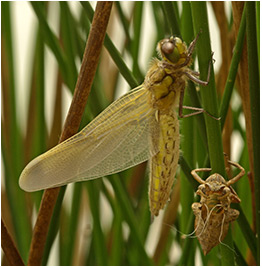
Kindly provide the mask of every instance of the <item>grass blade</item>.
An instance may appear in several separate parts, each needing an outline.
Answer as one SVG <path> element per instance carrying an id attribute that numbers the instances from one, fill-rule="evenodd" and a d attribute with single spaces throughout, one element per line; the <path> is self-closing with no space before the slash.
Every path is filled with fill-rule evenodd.
<path id="1" fill-rule="evenodd" d="M 105 238 L 102 231 L 100 215 L 99 202 L 100 202 L 99 193 L 99 189 L 98 185 L 102 182 L 98 180 L 99 181 L 91 181 L 86 184 L 90 201 L 90 206 L 92 214 L 93 222 L 93 240 L 95 252 L 95 264 L 98 265 L 107 265 L 108 261 L 108 256 L 106 248 Z"/>
<path id="2" fill-rule="evenodd" d="M 132 53 L 133 65 L 133 73 L 134 75 L 140 83 L 142 83 L 144 79 L 144 75 L 141 72 L 138 61 L 139 52 L 141 37 L 141 32 L 142 26 L 141 28 L 142 23 L 143 7 L 144 4 L 143 1 L 136 1 L 135 3 L 134 16 L 133 20 L 134 30 L 134 37 L 131 48 Z"/>
<path id="3" fill-rule="evenodd" d="M 71 16 L 67 2 L 62 1 L 61 3 L 60 1 L 61 22 L 61 31 L 62 43 L 63 43 L 66 66 L 68 66 L 68 81 L 72 84 L 74 89 L 77 79 L 77 68 L 75 63 L 76 45 L 75 40 L 77 40 L 75 30 L 74 23 Z"/>
<path id="4" fill-rule="evenodd" d="M 256 19 L 255 2 L 246 2 L 247 28 L 247 37 L 248 59 L 249 80 L 250 96 L 251 105 L 252 135 L 253 146 L 254 168 L 255 191 L 256 207 L 256 225 L 257 243 L 257 247 L 260 248 L 260 123 L 259 125 L 260 119 L 260 84 L 259 73 L 257 48 L 256 27 Z M 260 260 L 260 254 L 258 249 L 258 253 L 256 257 L 257 263 L 259 266 Z"/>
<path id="5" fill-rule="evenodd" d="M 10 208 L 12 221 L 15 233 L 15 240 L 22 258 L 24 262 L 27 257 L 28 250 L 30 242 L 31 227 L 27 212 L 24 192 L 18 187 L 18 181 L 19 175 L 22 169 L 23 156 L 22 155 L 22 141 L 20 129 L 18 123 L 16 101 L 15 67 L 13 47 L 13 39 L 12 20 L 10 6 L 10 2 L 3 2 L 1 6 L 2 38 L 2 55 L 3 57 L 1 62 L 2 66 L 2 74 L 3 96 L 4 100 L 3 105 L 2 134 L 2 152 L 4 161 L 5 173 L 5 185 Z"/>
<path id="6" fill-rule="evenodd" d="M 228 76 L 227 79 L 224 92 L 221 103 L 220 107 L 221 125 L 222 130 L 226 119 L 226 116 L 228 109 L 232 93 L 235 80 L 237 74 L 238 66 L 242 53 L 243 46 L 244 42 L 246 23 L 245 11 L 244 9 L 238 35 L 234 49 L 234 52 L 232 58 Z"/>
<path id="7" fill-rule="evenodd" d="M 191 2 L 193 22 L 195 34 L 202 32 L 197 43 L 197 48 L 199 64 L 200 74 L 200 79 L 204 79 L 207 77 L 208 65 L 210 61 L 211 55 L 210 39 L 209 34 L 208 22 L 206 4 L 205 2 Z M 225 177 L 225 169 L 223 151 L 222 138 L 220 129 L 221 129 L 220 121 L 214 119 L 206 115 L 205 115 L 208 143 L 209 154 L 212 171 L 212 173 L 218 173 Z M 206 88 L 201 87 L 201 93 L 203 105 L 203 108 L 211 114 L 216 117 L 218 117 L 218 103 L 215 85 L 214 77 L 213 68 L 211 68 L 211 74 L 209 84 Z M 234 256 L 231 251 L 226 247 L 220 247 L 221 253 L 221 259 L 222 265 L 234 265 Z M 227 244 L 231 247 L 233 246 L 232 237 L 229 232 L 224 241 Z"/>
<path id="8" fill-rule="evenodd" d="M 143 243 L 142 238 L 139 231 L 139 226 L 138 222 L 135 217 L 133 208 L 132 207 L 125 192 L 122 188 L 121 182 L 119 178 L 118 179 L 116 175 L 111 175 L 110 178 L 111 183 L 113 187 L 118 200 L 118 203 L 121 209 L 122 214 L 125 215 L 125 218 L 128 223 L 130 227 L 130 229 L 137 242 L 137 244 L 139 247 L 140 253 L 143 258 L 143 265 L 148 265 L 152 264 L 150 259 L 145 251 Z"/>
<path id="9" fill-rule="evenodd" d="M 58 63 L 63 77 L 65 82 L 72 91 L 75 85 L 69 82 L 71 81 L 67 79 L 68 75 L 67 65 L 66 62 L 65 57 L 61 48 L 58 40 L 54 33 L 51 30 L 45 18 L 44 11 L 44 7 L 41 2 L 30 2 L 36 14 L 39 21 L 41 31 L 47 45 L 49 46 L 57 60 Z"/>
<path id="10" fill-rule="evenodd" d="M 176 36 L 181 37 L 181 34 L 178 21 L 179 19 L 175 11 L 174 3 L 170 1 L 166 1 L 162 2 L 164 12 L 166 16 L 169 30 L 169 34 Z"/>
<path id="11" fill-rule="evenodd" d="M 184 157 L 187 161 L 190 166 L 194 168 L 196 160 L 196 155 L 194 143 L 196 142 L 196 126 L 194 117 L 190 117 L 182 120 L 181 131 L 183 138 L 181 141 L 181 148 Z M 182 171 L 181 176 L 181 193 L 180 200 L 182 208 L 182 211 L 180 219 L 181 232 L 185 233 L 189 217 L 192 213 L 191 206 L 194 200 L 194 188 L 190 187 L 190 183 L 187 179 L 185 174 Z M 189 45 L 192 40 L 192 36 L 194 35 L 193 29 L 191 9 L 190 3 L 185 1 L 181 4 L 183 8 L 181 18 L 181 31 L 184 41 Z M 184 100 L 183 104 L 187 106 L 191 106 L 191 97 L 188 88 L 193 85 L 189 82 L 185 92 Z M 194 87 L 193 89 L 195 93 L 196 92 Z M 203 122 L 204 120 L 202 116 Z"/>
<path id="12" fill-rule="evenodd" d="M 254 257 L 257 255 L 257 248 L 255 235 L 251 229 L 247 219 L 245 216 L 243 211 L 242 210 L 240 205 L 238 204 L 232 204 L 232 207 L 237 209 L 240 213 L 239 217 L 237 221 L 247 242 L 252 253 Z"/>

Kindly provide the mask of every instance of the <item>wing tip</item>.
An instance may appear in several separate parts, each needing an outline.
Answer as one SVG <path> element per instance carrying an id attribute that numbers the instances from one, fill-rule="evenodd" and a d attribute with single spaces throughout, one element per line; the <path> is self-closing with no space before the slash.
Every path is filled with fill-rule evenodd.
<path id="1" fill-rule="evenodd" d="M 19 178 L 18 184 L 21 189 L 27 192 L 32 192 L 40 190 L 44 189 L 38 186 L 40 185 L 36 183 L 37 181 L 37 176 L 35 170 L 36 167 L 39 162 L 40 159 L 37 157 L 27 164 L 27 165 L 22 172 Z"/>
<path id="2" fill-rule="evenodd" d="M 31 184 L 32 179 L 30 179 L 29 172 L 27 168 L 27 166 L 22 172 L 19 178 L 19 187 L 23 190 L 27 192 L 33 192 L 38 190 L 40 189 L 34 189 L 34 187 L 32 187 L 32 182 Z"/>

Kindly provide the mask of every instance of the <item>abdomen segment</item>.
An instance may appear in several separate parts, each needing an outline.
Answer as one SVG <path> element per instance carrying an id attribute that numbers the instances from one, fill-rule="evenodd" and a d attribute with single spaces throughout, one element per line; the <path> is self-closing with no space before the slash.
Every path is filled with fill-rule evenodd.
<path id="1" fill-rule="evenodd" d="M 177 116 L 171 109 L 169 114 L 159 114 L 159 131 L 160 131 L 158 139 L 152 139 L 154 145 L 159 147 L 159 151 L 156 155 L 151 158 L 150 163 L 150 174 L 149 197 L 151 214 L 155 216 L 159 215 L 159 210 L 163 208 L 169 199 L 170 193 L 173 185 L 179 157 L 179 124 Z M 157 141 L 157 145 L 155 144 Z"/>

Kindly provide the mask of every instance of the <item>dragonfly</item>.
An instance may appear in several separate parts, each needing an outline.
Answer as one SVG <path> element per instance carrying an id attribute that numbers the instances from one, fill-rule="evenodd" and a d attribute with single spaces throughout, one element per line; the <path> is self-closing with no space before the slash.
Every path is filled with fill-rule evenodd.
<path id="1" fill-rule="evenodd" d="M 163 209 L 169 198 L 175 178 L 175 174 L 178 166 L 180 140 L 178 115 L 182 117 L 205 112 L 205 109 L 183 106 L 183 100 L 187 79 L 202 85 L 208 85 L 210 70 L 209 68 L 207 81 L 199 80 L 199 73 L 189 68 L 193 61 L 192 56 L 199 34 L 188 46 L 178 37 L 166 38 L 158 42 L 157 49 L 159 58 L 153 58 L 143 84 L 125 94 L 110 105 L 84 128 L 80 132 L 41 155 L 32 160 L 23 170 L 19 179 L 19 184 L 22 189 L 29 192 L 62 186 L 70 183 L 95 179 L 119 172 L 149 160 L 150 173 L 149 192 L 149 204 L 152 217 L 158 216 L 160 210 Z M 188 115 L 182 113 L 183 108 L 191 108 L 195 111 Z"/>

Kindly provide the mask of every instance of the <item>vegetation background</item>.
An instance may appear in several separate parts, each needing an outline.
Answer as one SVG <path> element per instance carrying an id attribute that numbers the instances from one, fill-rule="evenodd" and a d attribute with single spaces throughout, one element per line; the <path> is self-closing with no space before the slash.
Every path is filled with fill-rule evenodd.
<path id="1" fill-rule="evenodd" d="M 212 48 L 216 66 L 208 87 L 197 89 L 190 82 L 186 91 L 185 105 L 198 106 L 221 118 L 219 122 L 202 115 L 180 120 L 182 137 L 180 166 L 170 203 L 151 224 L 148 203 L 148 174 L 145 163 L 121 173 L 92 181 L 74 184 L 61 188 L 54 210 L 47 208 L 52 218 L 50 224 L 45 216 L 40 223 L 40 229 L 46 226 L 48 231 L 47 239 L 36 246 L 32 239 L 36 234 L 33 230 L 37 217 L 43 192 L 26 193 L 18 187 L 18 176 L 29 161 L 58 143 L 66 113 L 74 91 L 96 4 L 87 2 L 37 2 L 25 3 L 35 18 L 35 29 L 31 31 L 26 54 L 20 55 L 15 48 L 22 46 L 17 39 L 29 30 L 16 31 L 15 24 L 19 24 L 17 12 L 21 11 L 17 2 L 1 2 L 2 21 L 1 36 L 2 118 L 1 122 L 2 160 L 2 264 L 83 265 L 253 265 L 259 265 L 259 188 L 259 125 L 259 78 L 260 2 L 255 2 L 169 2 L 113 2 L 106 38 L 80 128 L 83 127 L 125 90 L 132 88 L 142 83 L 150 58 L 156 56 L 155 48 L 158 41 L 171 34 L 181 37 L 188 45 L 201 30 L 195 54 L 202 79 L 205 79 Z M 197 238 L 183 235 L 194 231 L 194 218 L 191 208 L 192 203 L 199 199 L 194 194 L 198 185 L 190 175 L 190 170 L 197 167 L 207 167 L 211 164 L 212 170 L 226 176 L 222 151 L 245 168 L 247 174 L 233 186 L 243 202 L 233 207 L 241 211 L 238 220 L 232 224 L 228 234 L 223 243 L 213 249 L 207 256 L 203 255 Z M 209 32 L 213 33 L 218 29 L 218 40 L 210 41 Z M 228 178 L 233 177 L 238 171 L 228 169 Z M 211 18 L 217 26 L 210 26 Z M 22 79 L 21 74 L 21 63 L 23 68 Z"/>

